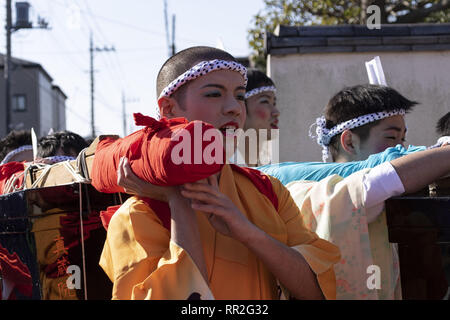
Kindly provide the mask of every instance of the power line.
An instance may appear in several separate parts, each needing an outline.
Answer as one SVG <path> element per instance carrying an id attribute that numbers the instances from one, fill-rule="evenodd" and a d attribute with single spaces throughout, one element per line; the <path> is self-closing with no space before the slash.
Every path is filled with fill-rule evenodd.
<path id="1" fill-rule="evenodd" d="M 128 87 L 127 84 L 128 82 L 126 78 L 126 75 L 118 58 L 117 54 L 110 57 L 107 55 L 104 60 L 109 62 L 111 57 L 112 64 L 115 64 L 115 69 L 119 74 L 119 79 L 123 80 L 122 83 L 122 111 L 123 125 L 124 137 L 126 134 L 126 128 L 127 130 L 126 121 L 126 102 L 134 102 L 137 100 L 135 99 L 132 100 L 125 98 L 124 88 Z M 108 38 L 106 36 L 102 31 L 100 26 L 95 19 L 93 19 L 94 14 L 89 6 L 86 1 L 84 1 L 85 7 L 86 7 L 91 19 L 93 23 L 89 25 L 93 24 L 98 33 L 104 41 L 109 42 Z M 86 19 L 87 23 L 89 24 L 88 20 Z M 107 69 L 110 71 L 110 68 Z"/>
<path id="2" fill-rule="evenodd" d="M 73 38 L 71 37 L 71 33 L 66 33 L 65 32 L 64 37 L 61 38 L 65 41 L 69 41 L 67 36 L 69 35 L 72 39 L 70 42 L 69 46 L 72 47 L 77 47 L 77 48 L 81 53 L 81 48 L 77 46 L 76 41 L 73 41 Z M 61 29 L 62 31 L 63 24 L 59 18 L 59 15 L 54 15 L 51 20 L 58 22 L 59 26 L 51 30 L 55 30 L 58 33 Z M 49 32 L 54 42 L 64 49 L 67 49 L 67 46 L 60 41 L 53 33 L 54 32 Z M 80 66 L 80 61 L 76 60 L 72 57 L 70 55 L 69 59 L 80 69 L 82 73 L 85 68 Z M 33 5 L 38 9 L 36 10 L 42 10 L 43 12 L 42 8 L 38 7 L 39 6 Z M 63 59 L 65 63 L 66 63 L 71 66 L 73 65 L 69 63 L 64 59 Z"/>
<path id="3" fill-rule="evenodd" d="M 71 60 L 72 63 L 69 63 L 66 59 L 62 59 L 62 58 L 63 57 L 59 56 L 65 63 L 67 65 L 78 68 L 77 71 L 79 71 L 83 72 L 84 68 L 79 64 L 79 62 L 74 59 L 70 55 L 68 60 Z M 65 48 L 54 34 L 50 33 L 50 35 L 54 41 L 55 42 L 62 47 L 64 47 Z"/>
<path id="4" fill-rule="evenodd" d="M 126 107 L 126 103 L 131 103 L 140 101 L 138 100 L 140 99 L 132 98 L 126 98 L 125 94 L 126 93 L 122 92 L 122 112 L 123 130 L 123 135 L 124 137 L 127 136 L 127 123 L 126 119 L 127 119 Z"/>
<path id="5" fill-rule="evenodd" d="M 115 48 L 108 48 L 105 46 L 104 48 L 94 47 L 93 42 L 93 32 L 92 34 L 93 26 L 85 16 L 85 21 L 89 28 L 88 34 L 89 40 L 89 50 L 90 68 L 89 73 L 90 71 L 90 89 L 91 111 L 91 133 L 92 137 L 95 137 L 95 130 L 96 132 L 95 123 L 95 113 L 94 102 L 97 96 L 94 91 L 94 52 L 115 51 Z M 114 77 L 113 75 L 107 79 L 109 79 L 113 85 L 117 85 L 112 79 L 123 79 L 120 77 Z M 77 6 L 80 12 L 84 12 L 78 4 Z M 82 32 L 86 33 L 85 29 L 81 28 Z M 111 68 L 105 68 L 110 72 Z M 54 2 L 63 5 L 57 1 Z M 88 6 L 86 3 L 86 7 L 90 10 Z M 70 5 L 67 2 L 66 0 L 66 5 Z M 100 29 L 99 32 L 103 35 Z M 121 89 L 119 85 L 119 90 Z"/>
<path id="6" fill-rule="evenodd" d="M 55 93 L 50 89 L 37 80 L 34 74 L 27 69 L 21 64 L 15 64 L 16 69 L 11 69 L 15 71 L 18 70 L 22 71 L 24 75 L 38 85 L 39 88 L 51 96 Z M 100 106 L 110 112 L 112 111 L 117 114 L 118 118 L 122 115 L 121 111 L 117 109 L 117 106 L 113 106 L 107 102 L 105 98 L 97 90 L 97 94 L 95 94 L 95 98 L 99 103 Z M 65 104 L 65 109 L 88 125 L 90 121 L 70 107 L 68 104 Z M 81 88 L 78 88 L 81 92 L 84 97 L 89 97 L 89 93 Z M 18 84 L 13 77 L 10 82 L 14 86 Z M 97 127 L 94 129 L 99 132 L 104 132 Z"/>
<path id="7" fill-rule="evenodd" d="M 123 91 L 126 86 L 127 88 L 127 78 L 125 72 L 124 72 L 120 63 L 117 58 L 117 51 L 114 50 L 115 55 L 103 55 L 101 58 L 104 63 L 105 63 L 107 72 L 110 74 L 110 77 L 107 77 L 110 82 L 114 85 L 118 85 L 112 79 L 118 79 L 120 83 L 118 86 L 118 91 Z M 102 31 L 101 28 L 95 19 L 91 18 L 95 15 L 92 12 L 92 11 L 85 0 L 84 3 L 88 13 L 84 18 L 91 31 L 95 29 L 105 43 L 110 43 L 110 42 Z M 113 70 L 117 73 L 116 77 L 112 72 Z"/>
<path id="8" fill-rule="evenodd" d="M 94 103 L 95 98 L 94 91 L 94 52 L 108 52 L 113 51 L 116 49 L 106 47 L 102 48 L 94 47 L 93 38 L 91 32 L 90 41 L 90 45 L 89 49 L 90 55 L 90 70 L 91 92 L 91 134 L 93 138 L 96 136 L 95 131 L 95 127 L 94 122 L 95 124 Z"/>
<path id="9" fill-rule="evenodd" d="M 121 67 L 119 62 L 114 59 L 113 57 L 118 58 L 116 57 L 118 56 L 114 55 L 112 57 L 108 55 L 104 56 L 103 56 L 105 61 L 108 65 L 110 62 L 110 57 L 113 65 L 115 61 L 116 62 L 118 62 L 115 64 L 119 66 L 118 71 L 120 72 L 119 77 L 116 77 L 120 80 L 122 89 L 125 87 L 126 81 L 126 76 Z M 101 28 L 97 22 L 96 19 L 91 19 L 93 22 L 94 26 L 101 37 L 105 43 L 110 43 L 109 39 L 106 37 Z M 93 15 L 92 11 L 87 2 L 88 1 L 84 1 L 85 6 L 90 16 L 94 16 Z M 110 68 L 107 68 L 108 72 L 110 72 Z M 112 75 L 113 77 L 114 79 L 114 75 Z"/>
<path id="10" fill-rule="evenodd" d="M 28 70 L 23 67 L 23 66 L 18 64 L 16 70 L 20 70 L 24 72 L 22 73 L 29 78 L 37 83 L 40 88 L 47 93 L 51 95 L 53 95 L 54 92 L 49 89 L 42 84 L 41 82 L 37 81 L 33 74 Z M 108 103 L 106 101 L 103 96 L 97 95 L 95 97 L 99 102 L 101 106 L 105 107 L 108 111 L 112 111 L 118 114 L 118 116 L 122 112 Z M 83 120 L 87 123 L 91 122 L 90 121 L 72 109 L 68 107 L 66 103 L 65 107 L 79 118 Z M 79 88 L 79 89 L 85 97 L 89 97 L 89 94 L 85 91 L 84 90 Z M 13 78 L 12 84 L 15 85 L 16 83 Z"/>
<path id="11" fill-rule="evenodd" d="M 102 59 L 104 61 L 108 64 L 107 71 L 110 73 L 111 77 L 107 77 L 113 86 L 117 86 L 118 90 L 122 90 L 122 86 L 113 81 L 114 79 L 118 79 L 120 80 L 124 78 L 122 77 L 123 76 L 119 77 L 114 76 L 111 72 L 111 69 L 115 69 L 114 68 L 109 62 L 109 60 Z M 59 15 L 55 20 L 59 23 L 60 27 L 61 28 L 57 28 L 58 30 L 62 30 L 63 25 L 59 19 Z M 86 68 L 80 67 L 79 63 L 77 63 L 71 56 L 70 59 L 71 60 L 82 70 L 86 70 Z M 59 45 L 65 49 L 67 47 L 60 43 L 58 39 L 57 40 L 53 34 L 52 36 L 54 39 Z M 80 28 L 81 31 L 89 36 L 89 31 L 87 31 L 83 28 Z M 77 42 L 75 41 L 71 41 L 71 45 L 74 46 Z M 75 51 L 81 53 L 83 52 L 87 52 L 84 50 L 80 50 L 78 46 L 77 47 L 80 51 Z M 87 19 L 85 18 L 86 23 L 90 26 L 92 26 L 91 25 Z M 66 2 L 65 8 L 69 7 L 69 3 Z M 66 33 L 64 39 L 68 39 L 66 35 Z M 73 34 L 69 32 L 68 34 L 72 35 Z M 68 49 L 67 52 L 71 52 Z"/>
<path id="12" fill-rule="evenodd" d="M 47 29 L 48 23 L 42 18 L 38 17 L 38 26 L 34 28 L 29 20 L 29 10 L 30 6 L 28 2 L 16 2 L 16 21 L 13 25 L 12 16 L 12 11 L 11 4 L 12 0 L 6 0 L 6 51 L 4 67 L 5 89 L 5 93 L 6 133 L 8 134 L 11 128 L 10 125 L 11 116 L 10 115 L 11 104 L 10 89 L 11 91 L 10 82 L 11 68 L 12 36 L 13 32 L 23 29 L 33 29 L 38 28 L 43 29 Z"/>
<path id="13" fill-rule="evenodd" d="M 143 32 L 147 34 L 151 34 L 156 35 L 163 37 L 165 37 L 165 33 L 163 32 L 153 30 L 130 24 L 130 23 L 122 21 L 115 19 L 104 17 L 97 14 L 87 12 L 87 14 L 92 15 L 92 16 L 108 22 L 132 29 Z M 198 39 L 193 39 L 182 37 L 178 37 L 180 40 L 187 41 L 194 43 L 198 43 Z M 59 1 L 57 0 L 52 0 L 52 2 L 61 6 L 66 6 Z M 85 10 L 80 10 L 80 12 L 85 12 L 86 14 Z"/>
<path id="14" fill-rule="evenodd" d="M 35 81 L 37 80 L 33 73 L 32 73 L 21 65 L 16 63 L 16 67 L 15 71 L 18 70 L 22 71 L 24 75 L 30 79 L 39 86 L 39 88 L 48 94 L 53 98 L 54 92 L 47 87 L 46 87 L 39 81 Z M 85 118 L 73 110 L 66 104 L 65 105 L 65 110 L 68 110 L 80 119 L 88 123 L 89 121 Z M 13 78 L 12 84 L 15 85 L 17 84 Z"/>
<path id="15" fill-rule="evenodd" d="M 62 54 L 73 55 L 85 54 L 85 50 L 75 51 L 68 50 L 66 51 L 28 51 L 27 49 L 27 53 L 30 54 L 51 55 L 58 55 Z M 161 46 L 157 47 L 137 48 L 132 48 L 120 49 L 121 54 L 122 53 L 131 52 L 131 53 L 138 52 L 147 52 L 152 51 L 164 48 Z"/>
<path id="16" fill-rule="evenodd" d="M 120 113 L 120 111 L 118 111 L 113 107 L 109 104 L 107 103 L 105 98 L 100 99 L 98 96 L 100 94 L 100 90 L 96 88 L 97 94 L 90 94 L 92 95 L 91 99 L 95 100 L 94 99 L 99 101 L 101 105 L 107 107 L 107 109 L 111 108 L 114 112 Z M 118 84 L 112 80 L 114 79 L 121 79 L 121 77 L 115 77 L 111 73 L 111 68 L 106 68 L 111 75 L 111 77 L 107 77 L 109 81 L 111 81 L 114 86 Z M 60 44 L 61 47 L 66 48 L 65 46 L 60 43 L 58 39 L 52 34 L 52 36 L 57 43 Z M 61 27 L 56 29 L 61 30 L 63 26 L 60 19 L 56 19 Z M 85 18 L 86 23 L 90 26 L 92 27 L 92 24 L 86 19 Z M 103 51 L 105 50 L 99 48 L 95 48 L 95 51 Z M 80 68 L 78 63 L 75 63 L 81 70 L 85 70 L 81 66 Z M 85 29 L 81 29 L 85 34 Z M 103 36 L 104 36 L 100 29 L 99 31 Z M 76 44 L 76 41 L 72 41 L 72 43 Z M 121 88 L 119 85 L 118 89 L 121 90 Z M 75 61 L 76 60 L 71 59 L 74 63 Z M 65 40 L 68 37 L 64 37 Z M 76 47 L 79 49 L 79 46 Z M 79 52 L 82 52 L 80 49 Z M 84 49 L 83 52 L 86 52 Z M 98 24 L 97 27 L 99 28 Z M 69 5 L 68 2 L 67 5 Z M 90 35 L 89 32 L 88 35 Z"/>

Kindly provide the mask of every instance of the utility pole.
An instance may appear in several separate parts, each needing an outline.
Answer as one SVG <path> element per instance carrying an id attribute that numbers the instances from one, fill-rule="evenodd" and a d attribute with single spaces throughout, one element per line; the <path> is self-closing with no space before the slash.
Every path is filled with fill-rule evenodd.
<path id="1" fill-rule="evenodd" d="M 11 82 L 11 53 L 12 49 L 11 40 L 12 33 L 20 29 L 31 29 L 35 28 L 44 29 L 48 29 L 48 23 L 40 17 L 38 17 L 38 27 L 33 27 L 31 22 L 28 21 L 28 10 L 30 6 L 27 2 L 16 3 L 16 24 L 12 24 L 11 0 L 6 0 L 6 53 L 4 67 L 5 91 L 5 101 L 6 135 L 11 131 Z"/>
<path id="2" fill-rule="evenodd" d="M 6 52 L 7 50 L 6 56 L 6 60 L 4 64 L 5 91 L 6 103 L 5 102 L 6 114 L 6 136 L 10 131 L 11 127 L 10 110 L 10 104 L 11 106 L 10 99 L 11 99 L 10 94 L 10 78 L 11 72 L 10 74 L 11 60 L 11 37 L 12 29 L 11 6 L 11 0 L 7 0 L 6 3 Z"/>
<path id="3" fill-rule="evenodd" d="M 127 99 L 124 92 L 122 90 L 122 109 L 123 127 L 123 135 L 124 137 L 127 136 L 127 127 L 126 116 L 127 118 L 126 111 L 126 103 L 128 102 L 132 103 L 133 102 L 137 102 L 140 100 L 138 99 Z"/>
<path id="4" fill-rule="evenodd" d="M 171 54 L 170 42 L 169 25 L 168 21 L 167 4 L 167 0 L 164 0 L 164 10 L 165 24 L 166 38 L 167 44 L 169 47 L 169 52 L 168 50 L 169 56 L 170 58 Z"/>
<path id="5" fill-rule="evenodd" d="M 172 18 L 172 41 L 170 41 L 170 34 L 168 18 L 167 4 L 167 0 L 164 0 L 164 13 L 165 21 L 166 41 L 167 41 L 169 57 L 172 56 L 176 53 L 175 46 L 175 16 L 173 13 Z"/>
<path id="6" fill-rule="evenodd" d="M 95 127 L 95 122 L 94 117 L 95 119 L 94 106 L 94 98 L 95 94 L 94 85 L 94 52 L 111 52 L 115 51 L 115 50 L 114 46 L 109 48 L 105 46 L 104 48 L 94 47 L 92 32 L 90 32 L 90 44 L 89 48 L 90 58 L 90 76 L 91 98 L 91 132 L 92 138 L 96 138 Z"/>
<path id="7" fill-rule="evenodd" d="M 95 131 L 94 112 L 94 51 L 93 42 L 92 31 L 90 34 L 90 50 L 89 48 L 90 54 L 90 74 L 91 104 L 91 137 L 94 138 L 96 137 Z"/>
<path id="8" fill-rule="evenodd" d="M 123 136 L 125 137 L 127 135 L 126 126 L 126 104 L 125 95 L 123 91 L 122 93 L 122 109 L 123 127 Z"/>
<path id="9" fill-rule="evenodd" d="M 175 17 L 176 17 L 173 13 L 172 18 L 172 47 L 171 45 L 172 49 L 172 55 L 175 55 L 176 51 L 175 46 Z"/>

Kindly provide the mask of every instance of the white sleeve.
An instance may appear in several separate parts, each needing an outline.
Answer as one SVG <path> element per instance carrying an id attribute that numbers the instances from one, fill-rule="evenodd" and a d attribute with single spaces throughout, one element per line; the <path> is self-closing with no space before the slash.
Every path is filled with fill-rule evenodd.
<path id="1" fill-rule="evenodd" d="M 450 144 L 450 136 L 442 136 L 437 140 L 436 144 L 432 145 L 433 146 L 428 147 L 428 149 L 432 149 L 440 147 L 445 143 Z"/>
<path id="2" fill-rule="evenodd" d="M 384 204 L 384 201 L 394 196 L 397 196 L 403 194 L 405 190 L 403 185 L 397 173 L 390 162 L 385 162 L 370 170 L 363 178 L 364 193 L 363 197 L 365 206 L 368 210 L 367 211 L 368 223 L 374 221 L 383 208 Z"/>
<path id="3" fill-rule="evenodd" d="M 450 136 L 443 136 L 439 138 L 437 142 L 437 144 L 442 145 L 445 143 L 449 143 L 450 145 Z"/>

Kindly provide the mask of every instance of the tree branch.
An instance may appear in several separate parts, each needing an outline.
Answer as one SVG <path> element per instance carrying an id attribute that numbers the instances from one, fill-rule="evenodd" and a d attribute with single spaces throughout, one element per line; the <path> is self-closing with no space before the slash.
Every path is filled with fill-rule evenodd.
<path id="1" fill-rule="evenodd" d="M 411 6 L 409 2 L 407 1 L 402 1 L 394 5 L 388 6 L 386 7 L 386 11 L 388 15 L 391 14 L 395 15 L 396 12 L 404 10 L 411 10 Z"/>
<path id="2" fill-rule="evenodd" d="M 427 17 L 431 14 L 435 12 L 445 10 L 450 8 L 450 0 L 441 0 L 440 2 L 435 4 L 428 8 L 425 8 L 413 10 L 406 14 L 397 18 L 397 21 L 394 23 L 414 23 L 421 22 Z"/>

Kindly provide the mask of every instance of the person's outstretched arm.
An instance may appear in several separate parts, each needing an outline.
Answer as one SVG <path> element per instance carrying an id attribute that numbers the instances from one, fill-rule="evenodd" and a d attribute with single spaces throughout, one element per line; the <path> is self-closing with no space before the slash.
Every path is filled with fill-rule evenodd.
<path id="1" fill-rule="evenodd" d="M 425 187 L 434 181 L 450 173 L 450 145 L 446 145 L 442 147 L 418 152 L 399 158 L 392 160 L 391 163 L 403 184 L 406 194 L 416 192 Z"/>

